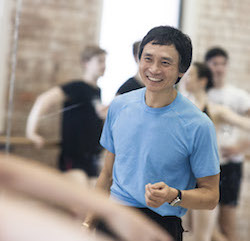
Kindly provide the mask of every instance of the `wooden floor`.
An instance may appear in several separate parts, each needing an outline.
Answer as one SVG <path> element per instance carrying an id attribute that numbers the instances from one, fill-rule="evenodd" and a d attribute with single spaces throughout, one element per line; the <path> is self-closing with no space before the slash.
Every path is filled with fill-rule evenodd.
<path id="1" fill-rule="evenodd" d="M 250 160 L 247 160 L 244 164 L 243 179 L 242 188 L 241 188 L 239 205 L 237 209 L 237 231 L 238 239 L 234 241 L 250 241 Z M 188 233 L 184 233 L 184 241 L 193 241 L 191 237 Z"/>

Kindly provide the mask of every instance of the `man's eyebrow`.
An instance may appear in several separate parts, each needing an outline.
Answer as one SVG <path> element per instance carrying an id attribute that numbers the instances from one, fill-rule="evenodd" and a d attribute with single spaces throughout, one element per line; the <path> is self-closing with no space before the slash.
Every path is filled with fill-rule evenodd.
<path id="1" fill-rule="evenodd" d="M 174 61 L 172 58 L 168 57 L 162 57 L 162 59 L 170 62 L 173 63 Z"/>
<path id="2" fill-rule="evenodd" d="M 160 59 L 167 61 L 171 63 L 175 62 L 174 61 L 171 57 L 163 57 Z M 146 57 L 151 57 L 154 55 L 150 53 L 144 53 L 143 56 Z"/>
<path id="3" fill-rule="evenodd" d="M 145 53 L 144 56 L 151 56 L 153 55 L 149 53 Z"/>

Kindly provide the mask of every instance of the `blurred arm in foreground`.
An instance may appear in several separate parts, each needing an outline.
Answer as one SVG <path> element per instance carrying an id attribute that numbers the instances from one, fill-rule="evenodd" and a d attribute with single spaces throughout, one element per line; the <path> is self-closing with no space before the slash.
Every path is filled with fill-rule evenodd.
<path id="1" fill-rule="evenodd" d="M 58 171 L 34 162 L 16 156 L 0 154 L 0 187 L 24 193 L 30 196 L 60 207 L 68 211 L 79 219 L 83 220 L 87 212 L 90 211 L 104 220 L 122 240 L 135 240 L 148 241 L 152 240 L 162 241 L 160 240 L 170 241 L 171 239 L 169 235 L 155 224 L 136 212 L 124 207 L 122 207 L 113 203 L 102 193 L 90 190 L 80 184 L 73 182 Z M 30 226 L 28 224 L 27 229 L 27 233 Z M 3 208 L 0 203 L 1 212 Z M 0 231 L 2 226 L 0 222 Z M 40 215 L 36 215 L 36 217 L 40 217 Z M 44 215 L 41 219 L 45 217 Z"/>

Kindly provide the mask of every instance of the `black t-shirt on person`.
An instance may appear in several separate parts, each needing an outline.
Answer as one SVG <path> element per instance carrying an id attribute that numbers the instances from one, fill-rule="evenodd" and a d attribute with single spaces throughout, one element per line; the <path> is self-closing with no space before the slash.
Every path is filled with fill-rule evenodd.
<path id="1" fill-rule="evenodd" d="M 96 169 L 92 166 L 92 157 L 99 153 L 102 149 L 99 143 L 99 139 L 102 131 L 103 123 L 102 119 L 97 114 L 93 103 L 97 100 L 100 101 L 101 95 L 99 87 L 95 88 L 82 81 L 74 81 L 61 86 L 61 87 L 66 96 L 67 99 L 64 104 L 64 110 L 62 116 L 62 126 L 61 130 L 62 134 L 62 149 L 59 164 L 61 170 L 65 170 L 73 168 L 77 168 L 84 169 L 90 175 L 96 175 L 87 169 Z"/>
<path id="2" fill-rule="evenodd" d="M 123 94 L 129 92 L 133 90 L 139 89 L 145 86 L 139 82 L 135 77 L 132 77 L 130 78 L 118 89 L 117 94 Z"/>

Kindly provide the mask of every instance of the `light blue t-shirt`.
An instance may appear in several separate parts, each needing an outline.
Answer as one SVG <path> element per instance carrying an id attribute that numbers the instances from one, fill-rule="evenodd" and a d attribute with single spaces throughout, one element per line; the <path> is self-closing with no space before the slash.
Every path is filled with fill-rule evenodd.
<path id="1" fill-rule="evenodd" d="M 173 207 L 166 203 L 157 208 L 148 207 L 145 202 L 145 185 L 149 183 L 163 182 L 172 187 L 182 190 L 193 189 L 196 184 L 196 178 L 204 177 L 218 174 L 220 171 L 215 130 L 211 120 L 187 99 L 178 92 L 177 96 L 173 102 L 169 105 L 161 108 L 152 108 L 146 105 L 145 100 L 145 87 L 119 96 L 111 103 L 105 123 L 100 141 L 101 145 L 109 151 L 115 154 L 115 159 L 113 169 L 113 183 L 111 187 L 111 197 L 126 205 L 137 207 L 147 207 L 163 216 L 172 215 L 180 217 L 185 214 L 186 209 L 179 207 Z"/>

